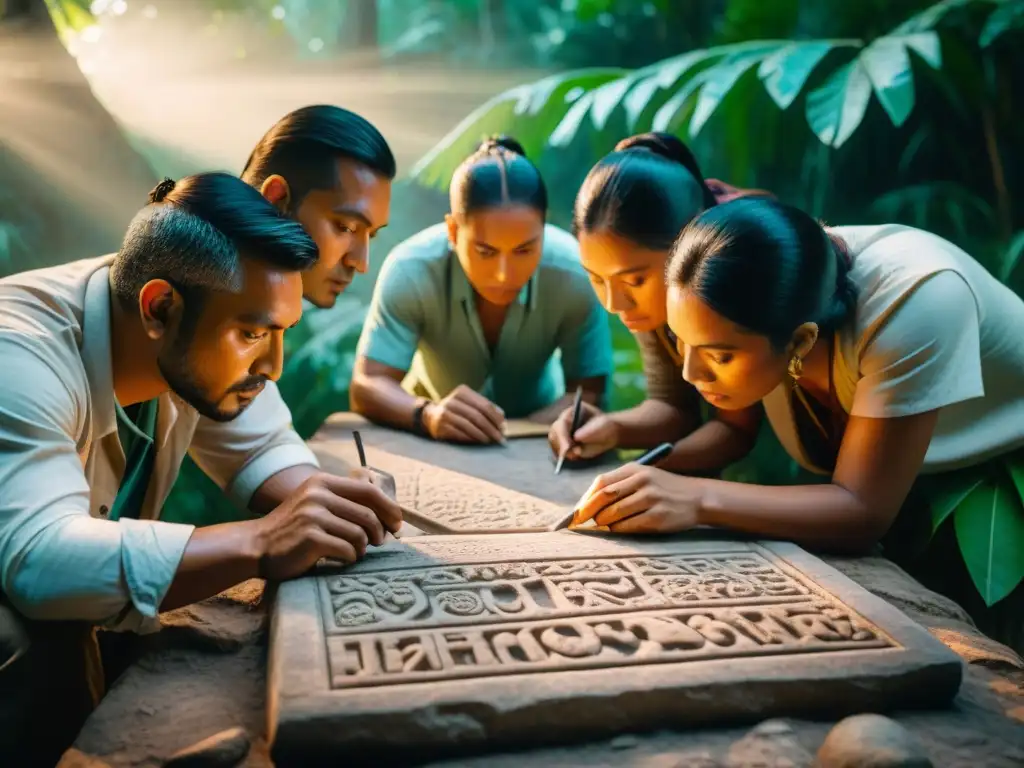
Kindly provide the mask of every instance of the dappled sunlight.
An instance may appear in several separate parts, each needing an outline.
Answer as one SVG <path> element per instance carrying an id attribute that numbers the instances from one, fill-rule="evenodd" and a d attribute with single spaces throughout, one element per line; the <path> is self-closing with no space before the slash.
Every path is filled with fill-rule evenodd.
<path id="1" fill-rule="evenodd" d="M 84 78 L 64 52 L 52 28 L 10 24 L 0 27 L 0 146 L 6 150 L 5 159 L 11 173 L 21 180 L 19 199 L 41 198 L 54 205 L 73 206 L 87 223 L 77 236 L 82 244 L 100 241 L 113 248 L 133 212 L 142 205 L 155 177 L 143 161 L 121 140 L 111 117 L 97 105 Z"/>
<path id="2" fill-rule="evenodd" d="M 501 90 L 544 76 L 544 70 L 476 71 L 438 65 L 382 63 L 378 53 L 354 52 L 301 59 L 271 47 L 266 34 L 255 25 L 245 34 L 234 27 L 229 41 L 214 22 L 198 20 L 188 13 L 172 14 L 162 9 L 158 16 L 110 24 L 105 16 L 67 45 L 88 78 L 98 99 L 127 130 L 131 141 L 144 153 L 159 173 L 174 176 L 209 168 L 239 171 L 258 138 L 285 113 L 308 104 L 331 103 L 356 111 L 374 122 L 389 141 L 403 174 L 467 113 Z"/>

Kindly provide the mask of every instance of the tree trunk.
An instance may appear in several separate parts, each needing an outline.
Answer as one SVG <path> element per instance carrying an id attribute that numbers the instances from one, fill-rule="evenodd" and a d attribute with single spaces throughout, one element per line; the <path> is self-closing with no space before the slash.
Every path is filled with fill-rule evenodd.
<path id="1" fill-rule="evenodd" d="M 157 181 L 147 162 L 128 143 L 116 122 L 96 99 L 78 65 L 60 41 L 43 0 L 6 0 L 0 24 L 0 157 L 0 275 L 115 251 L 132 216 L 145 204 L 147 194 Z"/>
<path id="2" fill-rule="evenodd" d="M 480 42 L 485 55 L 492 53 L 498 41 L 502 40 L 505 34 L 505 13 L 503 0 L 481 0 L 479 8 L 480 30 Z"/>
<path id="3" fill-rule="evenodd" d="M 0 0 L 0 21 L 34 17 L 38 19 L 43 18 L 46 11 L 45 3 L 37 3 L 33 0 Z"/>
<path id="4" fill-rule="evenodd" d="M 357 47 L 361 49 L 374 49 L 378 48 L 379 34 L 378 4 L 376 0 L 349 0 L 349 9 L 352 16 L 352 22 L 354 29 L 354 35 Z"/>

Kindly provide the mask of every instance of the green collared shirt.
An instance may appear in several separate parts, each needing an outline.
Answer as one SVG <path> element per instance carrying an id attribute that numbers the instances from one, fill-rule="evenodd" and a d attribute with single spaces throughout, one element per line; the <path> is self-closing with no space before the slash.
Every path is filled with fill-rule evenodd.
<path id="1" fill-rule="evenodd" d="M 131 408 L 133 416 L 129 415 L 115 400 L 118 434 L 125 458 L 125 467 L 121 482 L 109 513 L 109 519 L 116 520 L 123 518 L 139 519 L 153 470 L 156 449 L 155 445 L 159 399 L 152 399 Z"/>
<path id="2" fill-rule="evenodd" d="M 474 302 L 474 292 L 456 256 L 450 251 L 446 227 L 442 224 L 426 229 L 396 247 L 383 263 L 356 354 L 409 373 L 402 385 L 411 392 L 438 400 L 463 383 L 500 405 L 509 418 L 523 417 L 552 403 L 565 393 L 565 381 L 610 375 L 613 369 L 609 321 L 580 263 L 576 240 L 568 233 L 552 225 L 546 225 L 541 263 L 514 303 L 510 307 L 493 353 L 488 347 Z"/>

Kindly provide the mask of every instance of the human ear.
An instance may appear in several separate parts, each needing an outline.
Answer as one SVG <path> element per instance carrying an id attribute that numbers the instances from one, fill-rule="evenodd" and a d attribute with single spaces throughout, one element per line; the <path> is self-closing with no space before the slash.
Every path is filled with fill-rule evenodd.
<path id="1" fill-rule="evenodd" d="M 167 331 L 175 316 L 179 315 L 183 302 L 182 297 L 169 282 L 161 279 L 154 279 L 146 283 L 141 290 L 139 296 L 140 316 L 144 330 L 149 338 L 156 340 L 162 338 Z"/>
<path id="2" fill-rule="evenodd" d="M 802 324 L 795 330 L 787 347 L 788 357 L 802 360 L 808 355 L 817 341 L 819 334 L 819 329 L 816 323 L 811 322 L 807 322 Z"/>
<path id="3" fill-rule="evenodd" d="M 260 188 L 261 195 L 281 211 L 286 213 L 290 208 L 290 187 L 286 179 L 282 176 L 278 174 L 273 174 L 264 181 Z"/>
<path id="4" fill-rule="evenodd" d="M 446 214 L 445 219 L 447 230 L 449 243 L 452 249 L 454 250 L 457 244 L 459 226 L 455 216 L 451 214 Z"/>

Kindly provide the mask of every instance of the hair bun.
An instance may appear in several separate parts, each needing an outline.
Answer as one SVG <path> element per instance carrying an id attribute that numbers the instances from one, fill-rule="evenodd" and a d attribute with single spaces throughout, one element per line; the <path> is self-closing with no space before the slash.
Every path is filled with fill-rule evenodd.
<path id="1" fill-rule="evenodd" d="M 696 164 L 695 159 L 687 146 L 677 137 L 671 134 L 662 132 L 648 132 L 631 136 L 617 143 L 614 150 L 619 152 L 637 149 L 644 149 L 666 158 L 684 165 Z"/>
<path id="2" fill-rule="evenodd" d="M 628 137 L 617 143 L 615 147 L 615 152 L 625 152 L 639 150 L 645 150 L 681 165 L 691 174 L 702 187 L 705 207 L 710 207 L 716 204 L 716 197 L 709 188 L 697 161 L 688 146 L 676 136 L 663 132 L 648 132 Z"/>
<path id="3" fill-rule="evenodd" d="M 487 153 L 497 149 L 502 149 L 521 156 L 526 157 L 526 153 L 521 143 L 511 136 L 503 135 L 496 135 L 488 138 L 481 142 L 477 147 L 477 151 L 483 153 Z"/>
<path id="4" fill-rule="evenodd" d="M 167 195 L 175 188 L 176 182 L 166 176 L 149 194 L 149 203 L 158 203 L 163 202 Z"/>

